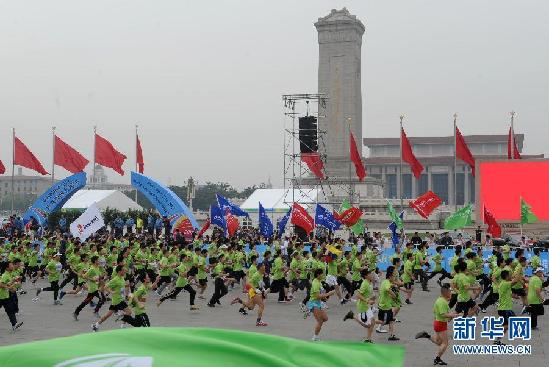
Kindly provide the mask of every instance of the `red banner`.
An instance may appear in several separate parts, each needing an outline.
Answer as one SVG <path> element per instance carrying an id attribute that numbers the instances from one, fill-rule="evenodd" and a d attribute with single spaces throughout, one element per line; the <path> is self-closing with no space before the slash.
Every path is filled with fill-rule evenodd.
<path id="1" fill-rule="evenodd" d="M 4 174 L 5 172 L 5 167 L 2 161 L 0 159 L 0 174 Z"/>
<path id="2" fill-rule="evenodd" d="M 456 143 L 456 157 L 468 164 L 471 168 L 471 172 L 472 176 L 475 176 L 475 160 L 460 131 L 456 126 L 455 130 L 456 140 L 455 145 Z"/>
<path id="3" fill-rule="evenodd" d="M 14 164 L 28 168 L 37 172 L 43 175 L 47 175 L 48 173 L 44 168 L 41 163 L 36 157 L 19 138 L 15 137 L 14 142 Z"/>
<path id="4" fill-rule="evenodd" d="M 363 213 L 360 209 L 353 207 L 352 207 L 339 214 L 334 211 L 335 220 L 336 219 L 346 226 L 351 227 L 357 223 L 360 219 Z"/>
<path id="5" fill-rule="evenodd" d="M 417 159 L 414 154 L 410 143 L 403 128 L 401 130 L 402 149 L 401 153 L 403 161 L 409 164 L 415 178 L 419 179 L 421 174 L 424 169 L 422 165 Z"/>
<path id="6" fill-rule="evenodd" d="M 317 177 L 322 180 L 326 178 L 323 172 L 323 163 L 318 152 L 313 152 L 311 153 L 301 153 L 301 160 L 306 163 L 311 172 Z"/>
<path id="7" fill-rule="evenodd" d="M 361 155 L 357 147 L 356 142 L 352 133 L 351 131 L 350 134 L 350 158 L 354 165 L 356 174 L 359 179 L 359 181 L 363 181 L 363 180 L 366 176 L 366 171 L 363 164 L 361 159 Z"/>
<path id="8" fill-rule="evenodd" d="M 140 174 L 143 174 L 144 172 L 144 161 L 142 149 L 140 141 L 139 136 L 136 135 L 136 161 L 138 166 L 138 170 Z"/>
<path id="9" fill-rule="evenodd" d="M 409 203 L 410 207 L 414 208 L 419 215 L 428 220 L 429 215 L 439 206 L 442 204 L 442 200 L 434 193 L 431 191 L 429 191 L 424 194 L 413 201 Z"/>
<path id="10" fill-rule="evenodd" d="M 291 223 L 303 229 L 308 233 L 312 232 L 314 228 L 314 219 L 308 214 L 306 210 L 297 203 L 293 203 L 292 211 L 291 216 Z"/>
<path id="11" fill-rule="evenodd" d="M 491 212 L 485 207 L 484 208 L 484 221 L 488 226 L 487 232 L 494 238 L 501 238 L 502 231 L 501 227 L 497 222 L 495 218 Z"/>
<path id="12" fill-rule="evenodd" d="M 233 236 L 238 229 L 240 225 L 237 217 L 233 216 L 227 209 L 226 219 L 226 223 L 228 235 L 229 237 L 233 237 Z"/>
<path id="13" fill-rule="evenodd" d="M 517 146 L 515 137 L 511 127 L 510 126 L 508 137 L 508 160 L 509 158 L 510 160 L 513 155 L 513 159 L 521 159 L 521 156 Z M 511 149 L 512 145 L 514 145 L 514 149 Z"/>
<path id="14" fill-rule="evenodd" d="M 66 143 L 55 134 L 54 159 L 55 164 L 64 168 L 68 171 L 72 173 L 77 173 L 83 171 L 89 161 L 70 145 Z"/>
<path id="15" fill-rule="evenodd" d="M 114 147 L 109 141 L 97 134 L 95 134 L 95 163 L 111 168 L 115 171 L 121 175 L 124 175 L 124 172 L 122 168 L 124 161 L 127 157 L 123 154 L 114 148 Z"/>
<path id="16" fill-rule="evenodd" d="M 211 221 L 209 217 L 201 229 L 198 234 L 198 237 L 200 237 L 204 235 L 204 234 L 209 228 L 211 224 Z"/>

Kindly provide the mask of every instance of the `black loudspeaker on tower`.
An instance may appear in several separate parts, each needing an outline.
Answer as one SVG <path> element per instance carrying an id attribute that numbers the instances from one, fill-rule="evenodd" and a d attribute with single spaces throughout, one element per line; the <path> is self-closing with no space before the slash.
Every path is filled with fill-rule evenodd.
<path id="1" fill-rule="evenodd" d="M 300 153 L 311 153 L 318 151 L 317 121 L 317 117 L 312 116 L 299 117 L 299 133 L 300 149 Z"/>

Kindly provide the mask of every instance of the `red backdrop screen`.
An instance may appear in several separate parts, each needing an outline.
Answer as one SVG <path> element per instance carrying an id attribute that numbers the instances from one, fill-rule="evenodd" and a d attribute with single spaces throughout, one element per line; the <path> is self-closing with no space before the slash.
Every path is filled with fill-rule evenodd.
<path id="1" fill-rule="evenodd" d="M 479 204 L 480 214 L 482 219 L 484 206 L 491 211 L 497 220 L 520 221 L 520 200 L 521 196 L 532 208 L 532 210 L 540 220 L 549 220 L 549 161 L 531 161 L 513 160 L 515 161 L 481 162 L 478 170 L 480 187 Z"/>

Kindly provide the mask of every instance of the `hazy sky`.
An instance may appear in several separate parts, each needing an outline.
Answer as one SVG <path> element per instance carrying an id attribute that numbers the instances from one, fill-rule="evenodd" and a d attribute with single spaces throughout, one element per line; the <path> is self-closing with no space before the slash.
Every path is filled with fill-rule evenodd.
<path id="1" fill-rule="evenodd" d="M 507 133 L 510 109 L 518 111 L 515 130 L 526 133 L 525 152 L 548 154 L 549 116 L 549 1 L 464 0 L 458 1 L 424 0 L 356 0 L 340 1 L 318 0 L 249 0 L 245 1 L 169 0 L 18 1 L 0 0 L 0 159 L 11 169 L 11 127 L 16 126 L 17 134 L 43 162 L 47 170 L 51 170 L 51 125 L 57 126 L 58 135 L 92 160 L 93 125 L 129 157 L 124 167 L 127 172 L 134 167 L 134 124 L 139 123 L 147 174 L 171 184 L 181 184 L 191 175 L 200 181 L 226 181 L 240 187 L 266 181 L 270 175 L 275 186 L 282 183 L 283 112 L 281 93 L 317 92 L 318 46 L 314 22 L 333 8 L 346 7 L 366 24 L 362 53 L 363 137 L 398 137 L 398 115 L 405 113 L 407 135 L 451 135 L 453 112 L 459 112 L 459 126 L 464 134 Z M 129 183 L 129 175 L 121 177 L 109 170 L 113 181 Z M 68 172 L 56 167 L 56 174 L 65 177 Z"/>

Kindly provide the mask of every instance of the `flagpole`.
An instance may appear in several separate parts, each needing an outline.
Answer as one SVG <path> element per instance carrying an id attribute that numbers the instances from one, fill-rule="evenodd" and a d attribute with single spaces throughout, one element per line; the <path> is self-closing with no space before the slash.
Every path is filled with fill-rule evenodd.
<path id="1" fill-rule="evenodd" d="M 352 169 L 351 160 L 349 159 L 348 169 L 349 175 L 349 200 L 352 207 L 353 204 L 353 197 L 352 176 Z M 352 119 L 351 117 L 347 117 L 348 124 L 349 138 L 349 154 L 351 151 L 351 143 L 350 139 L 351 135 L 351 123 Z"/>
<path id="2" fill-rule="evenodd" d="M 514 126 L 514 121 L 515 111 L 511 111 L 510 113 L 511 117 L 511 159 L 513 160 L 515 156 L 515 145 Z M 522 231 L 521 234 L 522 236 Z"/>
<path id="3" fill-rule="evenodd" d="M 139 172 L 138 165 L 138 156 L 137 158 L 138 150 L 137 146 L 138 140 L 138 126 L 139 125 L 135 124 L 135 168 L 136 172 Z M 137 204 L 138 200 L 138 191 L 136 187 L 135 192 L 135 201 Z"/>
<path id="4" fill-rule="evenodd" d="M 456 212 L 457 210 L 457 139 L 457 113 L 453 114 L 454 120 L 454 186 L 454 208 Z"/>
<path id="5" fill-rule="evenodd" d="M 14 180 L 15 160 L 15 128 L 12 128 L 12 165 L 11 186 L 11 213 L 14 214 Z"/>
<path id="6" fill-rule="evenodd" d="M 56 127 L 54 126 L 52 126 L 52 186 L 55 182 L 55 133 Z"/>
<path id="7" fill-rule="evenodd" d="M 92 187 L 94 187 L 96 182 L 95 183 L 96 177 L 96 137 L 97 127 L 95 124 L 93 128 L 94 133 L 93 148 L 93 164 L 92 183 Z"/>
<path id="8" fill-rule="evenodd" d="M 400 159 L 399 180 L 399 184 L 400 188 L 399 192 L 400 198 L 400 211 L 404 210 L 403 209 L 403 190 L 402 173 L 403 165 L 402 152 L 402 148 L 403 144 L 402 139 L 403 123 L 404 115 L 400 115 L 400 130 L 399 134 L 400 138 Z"/>

